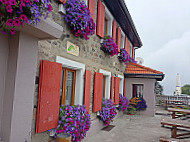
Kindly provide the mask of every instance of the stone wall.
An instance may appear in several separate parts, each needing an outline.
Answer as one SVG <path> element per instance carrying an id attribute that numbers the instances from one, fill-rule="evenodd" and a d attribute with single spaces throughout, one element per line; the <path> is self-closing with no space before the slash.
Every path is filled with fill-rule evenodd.
<path id="1" fill-rule="evenodd" d="M 100 38 L 94 34 L 94 35 L 90 37 L 90 39 L 86 41 L 85 39 L 75 38 L 73 34 L 71 32 L 69 27 L 58 12 L 58 4 L 53 0 L 52 1 L 53 11 L 49 16 L 52 20 L 64 27 L 62 38 L 57 40 L 51 40 L 41 41 L 39 42 L 38 63 L 37 67 L 36 78 L 39 78 L 39 68 L 41 60 L 55 61 L 56 60 L 56 56 L 60 56 L 68 59 L 71 60 L 85 64 L 87 70 L 90 70 L 92 74 L 91 83 L 91 104 L 90 108 L 91 118 L 92 120 L 96 119 L 96 114 L 92 112 L 93 95 L 94 83 L 94 74 L 95 72 L 99 72 L 99 69 L 103 69 L 112 72 L 112 76 L 114 74 L 118 74 L 123 75 L 124 69 L 125 71 L 126 66 L 125 64 L 120 62 L 116 56 L 111 57 L 103 52 L 100 48 L 101 47 L 100 42 Z M 34 98 L 34 111 L 33 115 L 32 136 L 32 141 L 35 142 L 45 142 L 49 139 L 48 135 L 48 131 L 40 134 L 35 134 L 35 125 L 36 115 L 38 91 L 38 84 L 37 82 Z M 69 41 L 78 46 L 79 46 L 79 56 L 74 56 L 70 54 L 67 53 L 67 41 Z M 97 12 L 97 0 L 96 1 L 96 14 Z"/>

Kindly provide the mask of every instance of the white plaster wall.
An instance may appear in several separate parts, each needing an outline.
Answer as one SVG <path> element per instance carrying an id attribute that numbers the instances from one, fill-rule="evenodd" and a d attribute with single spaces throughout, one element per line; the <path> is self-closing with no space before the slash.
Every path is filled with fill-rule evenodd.
<path id="1" fill-rule="evenodd" d="M 126 81 L 126 95 L 129 100 L 132 96 L 132 85 L 135 84 L 142 84 L 144 85 L 143 94 L 145 100 L 147 104 L 147 108 L 146 111 L 141 111 L 141 115 L 142 114 L 150 116 L 154 116 L 155 114 L 155 96 L 154 89 L 155 81 L 157 80 L 153 79 L 149 79 L 137 78 L 127 78 Z"/>
<path id="2" fill-rule="evenodd" d="M 6 36 L 1 33 L 0 36 L 0 138 L 1 136 L 1 122 L 2 118 L 3 102 L 3 98 L 5 90 L 5 81 L 6 77 L 7 65 L 8 56 L 9 50 L 8 45 L 9 47 L 8 42 L 8 36 Z"/>

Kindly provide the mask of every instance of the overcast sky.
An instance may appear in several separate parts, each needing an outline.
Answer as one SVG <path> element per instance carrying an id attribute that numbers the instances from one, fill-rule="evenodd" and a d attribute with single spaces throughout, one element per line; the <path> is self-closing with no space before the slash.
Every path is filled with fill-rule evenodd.
<path id="1" fill-rule="evenodd" d="M 181 79 L 181 83 L 182 85 L 186 84 L 190 84 L 190 0 L 125 0 L 126 4 L 134 22 L 143 44 L 141 49 L 136 50 L 136 57 L 142 57 L 144 60 L 144 65 L 160 71 L 164 72 L 165 78 L 161 83 L 164 87 L 164 94 L 172 94 L 174 91 L 176 83 L 176 76 L 179 72 Z"/>

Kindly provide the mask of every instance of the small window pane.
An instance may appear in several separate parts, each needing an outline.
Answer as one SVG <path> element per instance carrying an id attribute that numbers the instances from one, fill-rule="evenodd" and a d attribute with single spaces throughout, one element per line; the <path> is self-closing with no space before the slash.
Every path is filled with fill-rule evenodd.
<path id="1" fill-rule="evenodd" d="M 64 70 L 62 70 L 62 74 L 61 85 L 60 96 L 61 100 L 60 98 L 60 104 L 61 104 L 63 92 L 63 86 L 64 74 Z"/>
<path id="2" fill-rule="evenodd" d="M 74 73 L 69 71 L 67 73 L 67 77 L 66 92 L 66 96 L 65 105 L 71 105 L 72 100 L 73 88 L 73 81 Z"/>
<path id="3" fill-rule="evenodd" d="M 141 84 L 133 84 L 133 97 L 143 97 L 143 85 Z"/>

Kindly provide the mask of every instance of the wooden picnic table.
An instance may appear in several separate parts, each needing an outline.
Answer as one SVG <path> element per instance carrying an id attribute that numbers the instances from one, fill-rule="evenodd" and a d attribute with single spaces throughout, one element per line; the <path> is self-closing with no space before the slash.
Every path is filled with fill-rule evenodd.
<path id="1" fill-rule="evenodd" d="M 188 105 L 188 101 L 184 100 L 163 100 L 163 102 L 162 102 L 165 107 L 165 110 L 167 110 L 168 106 L 179 106 L 186 105 L 184 106 Z"/>
<path id="2" fill-rule="evenodd" d="M 175 119 L 176 117 L 176 113 L 182 113 L 188 115 L 186 114 L 190 114 L 190 110 L 182 109 L 168 108 L 168 111 L 171 112 L 172 112 L 172 119 Z"/>
<path id="3" fill-rule="evenodd" d="M 182 120 L 169 118 L 168 117 L 165 117 L 161 118 L 161 124 L 163 125 L 167 125 L 172 126 L 172 132 L 171 130 L 172 138 L 182 138 L 184 136 L 190 135 L 190 131 L 189 133 L 190 127 L 190 122 L 186 120 Z M 189 131 L 186 133 L 177 134 L 178 128 L 185 128 L 185 129 Z"/>

